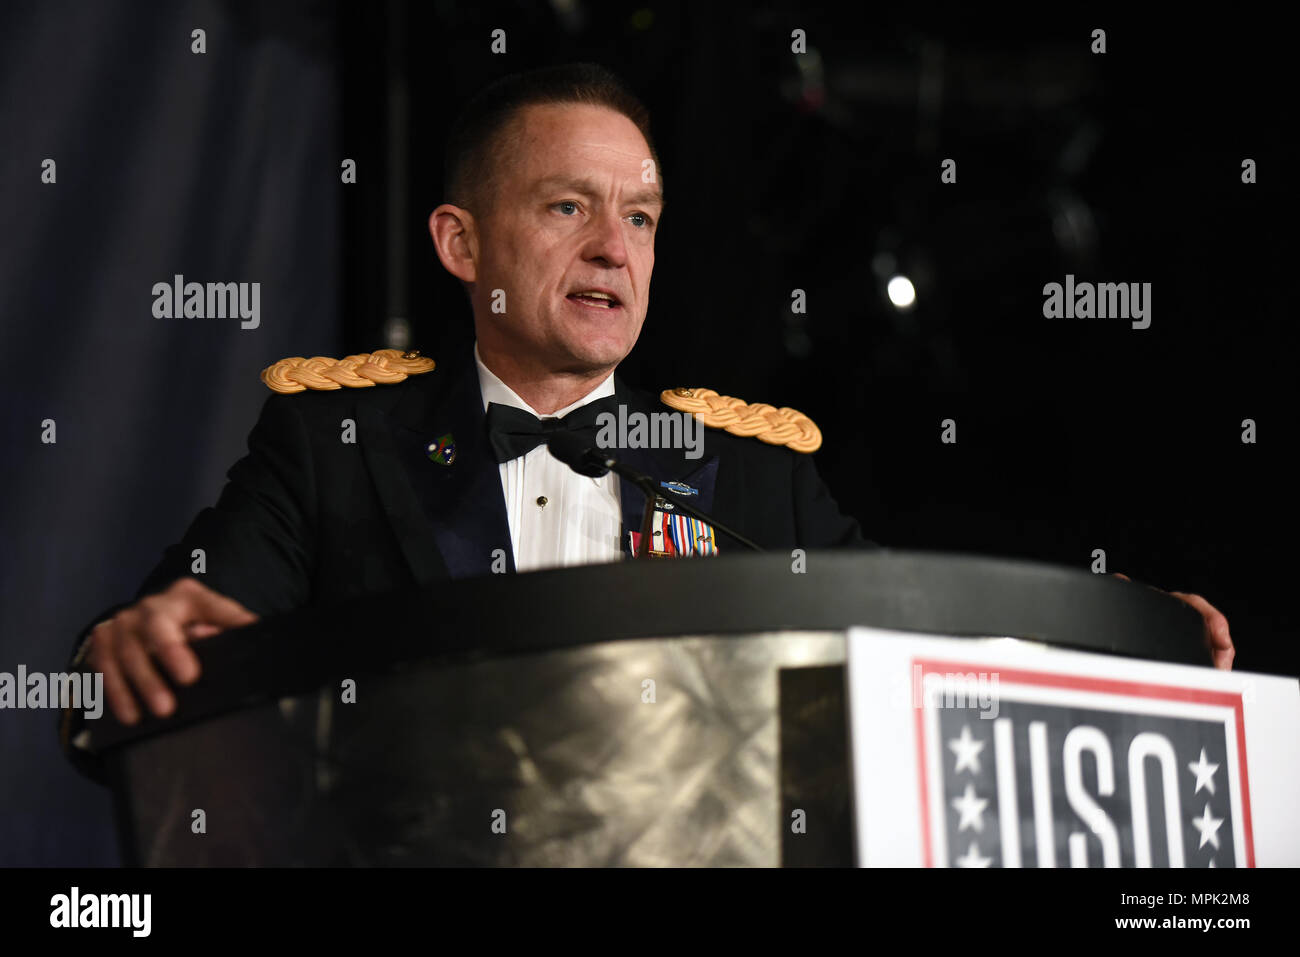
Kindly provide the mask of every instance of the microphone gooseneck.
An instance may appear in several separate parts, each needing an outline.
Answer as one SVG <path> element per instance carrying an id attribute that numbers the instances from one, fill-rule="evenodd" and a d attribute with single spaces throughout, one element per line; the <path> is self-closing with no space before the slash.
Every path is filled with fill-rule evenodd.
<path id="1" fill-rule="evenodd" d="M 646 496 L 646 506 L 642 526 L 643 535 L 649 526 L 656 496 L 672 503 L 676 509 L 707 524 L 750 550 L 761 552 L 763 548 L 693 505 L 682 495 L 660 485 L 654 478 L 623 464 L 605 450 L 592 448 L 584 436 L 569 432 L 557 432 L 547 440 L 548 452 L 582 476 L 601 477 L 611 470 L 636 485 Z M 646 547 L 641 553 L 649 558 L 649 551 Z"/>

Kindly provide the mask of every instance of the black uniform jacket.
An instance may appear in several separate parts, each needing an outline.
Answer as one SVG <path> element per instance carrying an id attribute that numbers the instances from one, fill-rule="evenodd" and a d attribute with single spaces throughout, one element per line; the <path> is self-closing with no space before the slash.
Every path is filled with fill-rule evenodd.
<path id="1" fill-rule="evenodd" d="M 270 396 L 250 436 L 249 454 L 235 464 L 217 504 L 200 512 L 180 543 L 169 548 L 138 594 L 150 594 L 191 573 L 193 549 L 202 548 L 207 560 L 203 583 L 261 615 L 415 584 L 491 573 L 494 549 L 502 549 L 513 573 L 513 555 L 499 471 L 487 437 L 476 368 L 471 358 L 391 385 Z M 706 427 L 702 458 L 686 458 L 686 449 L 621 449 L 620 460 L 661 481 L 677 480 L 700 491 L 690 501 L 765 548 L 777 549 L 867 546 L 856 520 L 841 513 L 808 455 Z M 638 530 L 645 497 L 634 484 L 620 479 L 625 549 L 628 530 Z M 631 412 L 668 412 L 658 399 L 630 389 L 615 375 L 615 391 Z M 429 444 L 450 433 L 457 449 L 450 466 L 430 459 Z M 742 548 L 719 535 L 719 556 Z M 355 423 L 355 442 L 343 442 L 346 419 Z"/>
<path id="2" fill-rule="evenodd" d="M 135 598 L 158 592 L 191 572 L 194 549 L 203 549 L 206 569 L 198 580 L 261 615 L 444 579 L 489 574 L 498 548 L 513 572 L 513 554 L 499 471 L 487 438 L 485 414 L 472 353 L 393 385 L 271 395 L 249 437 L 249 453 L 233 466 L 217 503 L 199 513 L 179 543 L 169 547 Z M 690 502 L 767 549 L 869 547 L 856 520 L 841 513 L 808 455 L 705 427 L 703 456 L 691 459 L 684 449 L 622 449 L 621 460 L 661 481 L 679 481 L 699 491 Z M 629 530 L 639 530 L 645 495 L 633 484 L 620 478 L 625 552 Z M 616 373 L 615 391 L 631 412 L 668 412 L 658 398 L 629 389 Z M 451 465 L 431 460 L 429 444 L 450 433 L 456 449 Z M 718 534 L 718 558 L 741 551 L 743 547 Z M 79 648 L 91 625 L 111 616 L 121 605 L 96 615 L 76 643 Z M 355 441 L 344 442 L 348 419 L 354 424 Z"/>

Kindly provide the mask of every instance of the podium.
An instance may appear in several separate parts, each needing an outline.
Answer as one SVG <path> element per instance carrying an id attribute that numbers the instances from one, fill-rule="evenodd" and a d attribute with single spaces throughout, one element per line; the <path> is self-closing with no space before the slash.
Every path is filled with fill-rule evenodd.
<path id="1" fill-rule="evenodd" d="M 1200 616 L 1176 598 L 1108 576 L 1030 562 L 941 554 L 816 551 L 793 556 L 772 554 L 625 563 L 451 581 L 273 617 L 195 644 L 204 672 L 198 684 L 177 690 L 177 713 L 124 728 L 107 712 L 75 736 L 76 745 L 102 763 L 111 787 L 124 861 L 143 866 L 463 866 L 851 865 L 854 861 L 844 670 L 846 630 L 861 625 L 929 634 L 1014 637 L 1068 648 L 1167 662 L 1206 664 Z M 782 824 L 799 807 L 820 825 L 797 841 Z"/>

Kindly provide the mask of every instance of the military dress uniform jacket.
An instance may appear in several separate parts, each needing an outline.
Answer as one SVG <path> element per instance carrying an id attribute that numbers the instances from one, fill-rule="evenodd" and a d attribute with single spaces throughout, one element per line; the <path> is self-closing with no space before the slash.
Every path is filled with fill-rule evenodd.
<path id="1" fill-rule="evenodd" d="M 513 553 L 499 470 L 490 445 L 477 373 L 472 355 L 391 385 L 271 395 L 248 439 L 249 452 L 232 467 L 216 505 L 200 511 L 180 542 L 168 548 L 135 597 L 153 594 L 191 573 L 194 549 L 203 549 L 206 570 L 197 579 L 262 616 L 321 602 L 332 602 L 400 587 L 491 573 L 496 549 L 514 572 Z M 702 457 L 687 458 L 685 449 L 622 449 L 620 460 L 660 481 L 679 481 L 699 491 L 690 502 L 767 549 L 871 547 L 854 519 L 841 513 L 807 454 L 705 427 Z M 644 495 L 634 484 L 620 478 L 624 552 L 628 550 L 627 531 L 640 529 Z M 667 412 L 657 398 L 629 389 L 616 373 L 615 393 L 631 412 Z M 449 464 L 431 458 L 430 445 L 448 434 L 454 437 L 455 453 Z M 739 553 L 743 547 L 718 534 L 718 557 Z M 343 442 L 346 419 L 354 422 L 355 442 Z M 121 605 L 97 615 L 92 624 L 111 616 Z"/>
<path id="2" fill-rule="evenodd" d="M 200 512 L 180 542 L 168 549 L 139 592 L 148 595 L 191 573 L 193 549 L 203 548 L 207 563 L 203 584 L 238 601 L 259 615 L 411 585 L 491 573 L 494 549 L 502 549 L 513 573 L 513 552 L 498 467 L 489 444 L 477 374 L 472 358 L 392 385 L 270 396 L 249 439 L 249 454 L 234 465 L 217 504 Z M 767 549 L 869 547 L 856 520 L 841 513 L 808 455 L 707 427 L 702 458 L 687 459 L 685 449 L 622 449 L 619 459 L 660 481 L 679 481 L 699 491 L 689 501 Z M 645 496 L 634 484 L 620 479 L 624 531 L 639 530 Z M 658 400 L 631 389 L 615 374 L 615 393 L 630 411 L 667 412 Z M 431 459 L 429 444 L 450 433 L 456 453 L 449 465 Z M 736 554 L 742 547 L 719 534 L 718 554 Z M 355 422 L 355 442 L 342 442 L 345 420 Z"/>

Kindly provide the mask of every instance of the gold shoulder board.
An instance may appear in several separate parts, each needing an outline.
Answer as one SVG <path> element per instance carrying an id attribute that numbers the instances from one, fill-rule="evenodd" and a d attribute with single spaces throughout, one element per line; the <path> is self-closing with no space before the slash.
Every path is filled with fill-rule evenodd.
<path id="1" fill-rule="evenodd" d="M 738 436 L 755 437 L 768 444 L 785 446 L 802 453 L 812 453 L 820 447 L 822 441 L 821 432 L 811 419 L 794 409 L 787 407 L 778 408 L 762 403 L 749 404 L 738 398 L 720 395 L 714 390 L 702 388 L 677 388 L 661 392 L 661 400 L 670 407 L 693 415 L 707 426 L 723 429 Z"/>
<path id="2" fill-rule="evenodd" d="M 293 357 L 283 359 L 261 371 L 261 379 L 272 390 L 279 393 L 295 393 L 307 390 L 336 390 L 343 387 L 363 388 L 400 382 L 412 375 L 431 371 L 436 366 L 432 359 L 421 357 L 418 350 L 405 352 L 395 349 L 383 349 L 370 353 L 351 355 L 339 360 L 321 356 L 311 358 Z"/>

